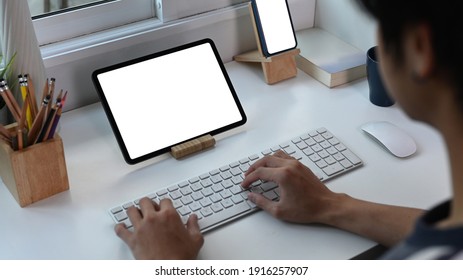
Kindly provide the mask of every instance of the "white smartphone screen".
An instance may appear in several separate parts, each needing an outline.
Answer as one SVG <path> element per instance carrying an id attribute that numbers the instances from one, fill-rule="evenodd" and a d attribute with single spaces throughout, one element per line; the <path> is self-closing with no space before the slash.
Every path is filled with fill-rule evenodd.
<path id="1" fill-rule="evenodd" d="M 290 13 L 286 0 L 253 0 L 254 10 L 257 14 L 257 18 L 256 18 L 259 31 L 263 45 L 264 51 L 267 55 L 271 55 L 297 47 L 297 41 L 295 35 Z"/>

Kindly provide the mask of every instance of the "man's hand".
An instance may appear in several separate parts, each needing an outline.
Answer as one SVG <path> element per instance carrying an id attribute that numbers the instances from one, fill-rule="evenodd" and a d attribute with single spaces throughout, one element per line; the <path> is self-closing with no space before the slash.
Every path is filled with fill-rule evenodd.
<path id="1" fill-rule="evenodd" d="M 249 193 L 249 199 L 261 208 L 277 218 L 291 222 L 302 223 L 324 222 L 324 215 L 333 203 L 330 203 L 337 195 L 329 190 L 308 168 L 298 161 L 280 150 L 271 156 L 267 156 L 253 164 L 246 173 L 242 186 L 247 188 L 256 180 L 272 181 L 279 185 L 280 191 L 280 201 L 272 201 L 267 199 L 262 195 L 255 193 Z"/>
<path id="2" fill-rule="evenodd" d="M 140 210 L 133 206 L 126 211 L 133 225 L 133 232 L 129 230 L 122 224 L 116 225 L 115 230 L 117 235 L 128 245 L 136 259 L 195 259 L 204 242 L 203 236 L 200 232 L 196 215 L 191 215 L 185 228 L 178 214 L 174 208 L 171 201 L 167 199 L 162 200 L 159 205 L 146 198 L 140 199 Z"/>

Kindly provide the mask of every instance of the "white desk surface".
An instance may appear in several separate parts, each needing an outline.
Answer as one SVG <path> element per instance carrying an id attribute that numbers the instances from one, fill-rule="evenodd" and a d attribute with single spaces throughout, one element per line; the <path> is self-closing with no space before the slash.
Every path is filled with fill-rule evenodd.
<path id="1" fill-rule="evenodd" d="M 346 193 L 359 198 L 386 203 L 428 208 L 450 196 L 450 180 L 447 160 L 442 140 L 435 131 L 406 117 L 397 106 L 382 108 L 369 103 L 367 81 L 361 80 L 331 90 L 300 71 L 297 77 L 271 86 L 266 84 L 259 65 L 230 62 L 226 66 L 249 121 L 242 127 L 215 137 L 218 141 L 215 148 L 180 161 L 165 155 L 134 166 L 127 165 L 124 161 L 100 103 L 65 113 L 62 118 L 60 134 L 64 142 L 70 190 L 21 209 L 5 186 L 0 181 L 0 211 L 2 218 L 0 229 L 0 259 L 131 259 L 131 253 L 125 245 L 113 232 L 113 223 L 107 211 L 117 204 L 149 193 L 157 189 L 203 173 L 278 144 L 310 130 L 325 126 L 355 152 L 366 163 L 362 168 L 327 182 L 332 190 Z M 205 244 L 200 254 L 200 259 L 348 259 L 372 247 L 375 243 L 350 233 L 320 225 L 299 225 L 282 222 L 261 211 L 205 234 Z M 367 121 L 386 120 L 406 129 L 417 142 L 419 152 L 409 159 L 398 159 L 386 152 L 360 131 L 359 126 Z"/>

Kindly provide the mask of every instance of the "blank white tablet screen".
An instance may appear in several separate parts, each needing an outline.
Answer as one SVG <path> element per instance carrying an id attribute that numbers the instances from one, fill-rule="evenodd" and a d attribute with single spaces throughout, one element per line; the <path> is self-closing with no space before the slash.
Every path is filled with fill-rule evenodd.
<path id="1" fill-rule="evenodd" d="M 227 125 L 241 121 L 242 117 L 218 62 L 210 45 L 206 43 L 194 47 L 134 64 L 98 75 L 98 79 L 130 157 L 134 159 L 152 152 L 165 148 Z"/>

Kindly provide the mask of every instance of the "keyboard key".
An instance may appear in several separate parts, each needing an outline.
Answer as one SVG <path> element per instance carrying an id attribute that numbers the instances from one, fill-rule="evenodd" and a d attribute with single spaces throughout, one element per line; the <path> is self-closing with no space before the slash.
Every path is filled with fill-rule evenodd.
<path id="1" fill-rule="evenodd" d="M 212 183 L 215 184 L 216 184 L 222 181 L 222 177 L 218 174 L 214 175 L 211 177 L 211 179 Z"/>
<path id="2" fill-rule="evenodd" d="M 177 209 L 183 206 L 182 201 L 181 203 L 180 199 L 176 199 L 178 200 L 174 200 L 172 201 L 174 208 L 175 208 Z"/>
<path id="3" fill-rule="evenodd" d="M 273 182 L 266 182 L 262 184 L 261 187 L 264 192 L 271 190 L 277 187 L 277 184 Z"/>
<path id="4" fill-rule="evenodd" d="M 209 196 L 215 193 L 213 192 L 212 188 L 208 187 L 210 188 L 203 188 L 205 189 L 201 190 L 201 193 L 205 196 Z"/>
<path id="5" fill-rule="evenodd" d="M 195 177 L 191 179 L 190 178 L 189 183 L 191 183 L 192 184 L 197 182 L 201 180 L 200 179 L 199 177 Z"/>
<path id="6" fill-rule="evenodd" d="M 225 208 L 229 208 L 235 205 L 234 204 L 231 200 L 232 199 L 226 199 L 222 201 L 221 200 L 221 205 Z"/>
<path id="7" fill-rule="evenodd" d="M 210 177 L 210 174 L 208 173 L 206 173 L 198 177 L 202 180 L 204 180 Z"/>
<path id="8" fill-rule="evenodd" d="M 176 210 L 178 211 L 180 215 L 185 216 L 191 213 L 191 211 L 189 207 L 185 206 L 182 207 Z"/>
<path id="9" fill-rule="evenodd" d="M 276 193 L 272 190 L 273 191 L 270 191 L 263 193 L 263 196 L 270 200 L 276 200 L 278 197 Z"/>
<path id="10" fill-rule="evenodd" d="M 257 161 L 260 157 L 256 154 L 252 155 L 248 158 L 252 161 Z"/>
<path id="11" fill-rule="evenodd" d="M 168 192 L 168 190 L 167 189 L 163 189 L 163 190 L 158 191 L 155 193 L 159 196 L 163 196 L 167 194 Z"/>
<path id="12" fill-rule="evenodd" d="M 125 209 L 127 209 L 133 206 L 134 206 L 133 202 L 127 202 L 129 203 L 125 203 L 122 207 Z"/>
<path id="13" fill-rule="evenodd" d="M 223 209 L 222 205 L 219 203 L 214 203 L 216 204 L 212 204 L 211 208 L 213 212 L 214 211 L 216 213 L 222 211 Z"/>
<path id="14" fill-rule="evenodd" d="M 179 186 L 178 188 L 178 185 L 174 185 L 169 187 L 166 189 L 170 192 L 177 190 L 178 190 Z"/>
<path id="15" fill-rule="evenodd" d="M 110 211 L 113 215 L 118 213 L 124 210 L 121 206 L 117 206 L 119 207 L 116 207 L 110 210 Z"/>
<path id="16" fill-rule="evenodd" d="M 203 217 L 207 217 L 213 214 L 213 212 L 211 208 L 209 207 L 205 207 L 207 208 L 203 208 L 200 212 L 203 216 Z"/>
<path id="17" fill-rule="evenodd" d="M 208 187 L 214 184 L 212 182 L 209 178 L 201 181 L 201 185 L 204 187 Z"/>
<path id="18" fill-rule="evenodd" d="M 232 194 L 229 190 L 225 190 L 221 192 L 220 193 L 221 197 L 225 199 L 226 199 L 232 196 Z"/>
<path id="19" fill-rule="evenodd" d="M 180 189 L 181 194 L 185 196 L 186 196 L 192 193 L 192 189 L 190 187 L 187 187 Z"/>
<path id="20" fill-rule="evenodd" d="M 355 165 L 360 164 L 361 162 L 361 160 L 354 154 L 350 151 L 348 150 L 346 150 L 341 153 L 351 162 Z"/>
<path id="21" fill-rule="evenodd" d="M 339 163 L 335 163 L 335 164 L 328 166 L 324 168 L 323 169 L 326 175 L 331 176 L 343 170 L 344 169 Z"/>
<path id="22" fill-rule="evenodd" d="M 195 183 L 190 186 L 192 191 L 196 192 L 201 190 L 202 188 L 203 190 L 203 185 L 202 187 L 201 183 L 197 182 L 198 183 Z"/>
<path id="23" fill-rule="evenodd" d="M 178 191 L 174 191 L 170 193 L 170 197 L 174 200 L 178 199 L 182 197 L 182 194 Z"/>
<path id="24" fill-rule="evenodd" d="M 215 193 L 213 194 L 209 197 L 212 202 L 215 203 L 216 203 L 222 200 L 221 196 L 218 194 Z"/>
<path id="25" fill-rule="evenodd" d="M 206 197 L 200 200 L 200 204 L 204 207 L 210 206 L 212 203 L 210 199 Z"/>
<path id="26" fill-rule="evenodd" d="M 212 176 L 214 176 L 220 173 L 220 170 L 219 169 L 215 169 L 211 171 L 210 174 Z"/>
<path id="27" fill-rule="evenodd" d="M 340 161 L 339 161 L 342 166 L 347 169 L 352 167 L 353 166 L 351 162 L 349 160 L 345 159 L 344 159 Z"/>
<path id="28" fill-rule="evenodd" d="M 234 204 L 238 204 L 244 201 L 242 197 L 239 195 L 235 195 L 231 197 L 231 199 Z"/>
<path id="29" fill-rule="evenodd" d="M 193 192 L 195 193 L 191 194 L 191 198 L 195 201 L 197 201 L 203 198 L 204 197 L 201 192 Z"/>
<path id="30" fill-rule="evenodd" d="M 185 196 L 180 199 L 183 204 L 186 205 L 187 205 L 193 202 L 193 199 L 189 196 Z"/>
<path id="31" fill-rule="evenodd" d="M 120 212 L 115 215 L 114 216 L 117 222 L 121 222 L 126 219 L 128 218 L 128 217 L 125 211 L 121 212 Z"/>
<path id="32" fill-rule="evenodd" d="M 227 180 L 226 180 L 221 183 L 224 189 L 227 189 L 233 187 L 235 184 L 231 181 L 233 180 L 229 179 Z"/>
<path id="33" fill-rule="evenodd" d="M 191 210 L 191 211 L 195 212 L 201 209 L 202 208 L 200 204 L 201 203 L 195 202 L 194 202 L 190 204 L 189 207 Z"/>
<path id="34" fill-rule="evenodd" d="M 235 195 L 240 193 L 244 191 L 240 186 L 236 185 L 230 188 L 230 192 Z"/>

